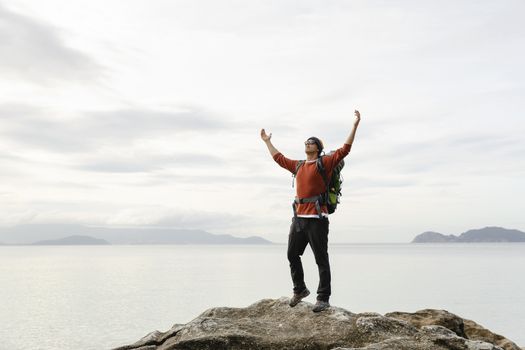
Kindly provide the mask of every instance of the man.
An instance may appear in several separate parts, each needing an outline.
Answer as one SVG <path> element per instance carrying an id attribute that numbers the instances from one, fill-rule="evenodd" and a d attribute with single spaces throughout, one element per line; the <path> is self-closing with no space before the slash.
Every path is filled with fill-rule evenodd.
<path id="1" fill-rule="evenodd" d="M 287 252 L 293 284 L 293 295 L 289 303 L 292 308 L 310 294 L 305 284 L 301 257 L 307 245 L 311 246 L 319 272 L 319 283 L 317 291 L 317 301 L 312 311 L 317 312 L 325 310 L 330 306 L 329 299 L 331 292 L 331 278 L 328 251 L 328 236 L 329 226 L 327 205 L 323 199 L 327 189 L 326 183 L 317 167 L 317 160 L 321 155 L 324 147 L 322 141 L 315 137 L 311 137 L 305 141 L 306 160 L 302 162 L 286 158 L 273 145 L 271 141 L 272 134 L 267 135 L 264 129 L 261 129 L 261 138 L 266 144 L 270 153 L 275 161 L 282 167 L 296 175 L 296 197 L 294 201 L 294 215 L 290 229 Z M 326 155 L 321 158 L 328 179 L 330 179 L 334 168 L 350 151 L 360 119 L 360 112 L 355 110 L 355 120 L 352 131 L 341 148 L 330 154 Z"/>

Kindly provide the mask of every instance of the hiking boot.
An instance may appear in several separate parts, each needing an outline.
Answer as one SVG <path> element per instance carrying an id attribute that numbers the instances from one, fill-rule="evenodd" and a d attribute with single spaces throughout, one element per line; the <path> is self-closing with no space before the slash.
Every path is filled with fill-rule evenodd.
<path id="1" fill-rule="evenodd" d="M 306 287 L 305 290 L 300 293 L 294 293 L 291 299 L 290 300 L 289 305 L 292 307 L 296 306 L 303 298 L 307 297 L 310 293 L 310 292 Z"/>
<path id="2" fill-rule="evenodd" d="M 317 300 L 317 301 L 312 311 L 318 313 L 316 312 L 320 312 L 329 308 L 330 306 L 329 302 L 325 301 Z"/>

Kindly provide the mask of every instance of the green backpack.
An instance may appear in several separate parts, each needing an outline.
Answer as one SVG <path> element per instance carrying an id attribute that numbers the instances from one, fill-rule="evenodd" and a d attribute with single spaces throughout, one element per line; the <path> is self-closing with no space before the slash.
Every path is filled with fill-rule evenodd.
<path id="1" fill-rule="evenodd" d="M 317 159 L 317 169 L 320 173 L 323 178 L 324 182 L 326 186 L 326 191 L 323 195 L 323 204 L 327 203 L 328 213 L 330 214 L 334 213 L 340 201 L 342 185 L 343 179 L 341 175 L 341 171 L 345 165 L 344 160 L 341 160 L 334 168 L 330 179 L 328 179 L 326 171 L 323 164 L 322 159 L 323 155 Z M 305 160 L 300 160 L 297 165 L 295 171 L 292 176 L 295 177 L 300 167 L 304 164 Z M 335 151 L 332 151 L 328 154 L 331 154 Z M 293 181 L 292 184 L 293 187 Z"/>

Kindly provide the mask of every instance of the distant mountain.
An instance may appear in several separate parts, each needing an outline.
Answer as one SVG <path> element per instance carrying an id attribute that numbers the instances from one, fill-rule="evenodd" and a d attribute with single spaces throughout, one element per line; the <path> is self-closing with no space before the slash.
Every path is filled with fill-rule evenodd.
<path id="1" fill-rule="evenodd" d="M 463 233 L 459 236 L 459 242 L 525 242 L 525 232 L 517 230 L 512 230 L 506 229 L 499 227 L 487 227 L 483 229 L 476 229 L 467 231 Z"/>
<path id="2" fill-rule="evenodd" d="M 69 236 L 64 238 L 53 240 L 44 240 L 32 243 L 34 245 L 109 245 L 110 243 L 102 239 L 98 239 L 88 236 L 73 235 L 75 236 Z"/>
<path id="3" fill-rule="evenodd" d="M 525 242 L 525 232 L 497 227 L 487 227 L 480 229 L 473 229 L 463 233 L 458 236 L 452 235 L 445 235 L 435 232 L 425 232 L 418 235 L 413 239 L 412 243 L 462 243 L 485 242 Z"/>
<path id="4" fill-rule="evenodd" d="M 76 236 L 88 236 L 92 238 L 101 239 L 106 241 L 111 244 L 271 244 L 273 243 L 260 237 L 254 236 L 244 238 L 236 237 L 229 235 L 216 235 L 205 231 L 199 230 L 166 229 L 158 228 L 118 228 L 90 227 L 81 225 L 63 224 L 27 224 L 6 228 L 0 228 L 0 239 L 7 244 L 32 244 L 35 242 L 51 240 L 59 240 L 65 237 Z"/>
<path id="5" fill-rule="evenodd" d="M 453 242 L 458 239 L 457 238 L 456 236 L 452 235 L 444 235 L 440 233 L 429 231 L 422 233 L 415 237 L 412 243 L 436 243 L 449 242 Z"/>

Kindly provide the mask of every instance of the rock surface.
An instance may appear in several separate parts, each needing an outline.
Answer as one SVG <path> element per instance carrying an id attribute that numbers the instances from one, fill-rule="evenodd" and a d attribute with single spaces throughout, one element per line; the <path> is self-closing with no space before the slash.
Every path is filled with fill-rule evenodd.
<path id="1" fill-rule="evenodd" d="M 412 350 L 521 350 L 515 344 L 501 336 L 494 334 L 473 322 L 461 318 L 444 310 L 422 310 L 415 313 L 393 312 L 384 316 L 377 313 L 362 313 L 356 314 L 338 307 L 333 307 L 318 314 L 312 312 L 313 304 L 302 302 L 292 309 L 288 305 L 289 298 L 283 297 L 279 299 L 264 299 L 245 308 L 232 308 L 222 307 L 209 309 L 192 321 L 183 325 L 175 325 L 167 332 L 152 332 L 133 344 L 120 347 L 114 350 L 160 350 L 179 349 L 220 350 L 224 349 L 239 350 L 249 349 L 266 350 L 275 349 L 296 350 L 328 350 L 332 349 L 345 350 L 381 350 L 385 349 Z"/>
<path id="2" fill-rule="evenodd" d="M 502 336 L 492 332 L 473 321 L 461 318 L 445 310 L 440 310 L 426 309 L 411 313 L 397 312 L 387 313 L 385 316 L 404 320 L 419 328 L 430 325 L 439 325 L 451 330 L 459 336 L 464 338 L 483 341 L 489 343 L 494 344 L 506 350 L 522 350 L 519 346 Z"/>

